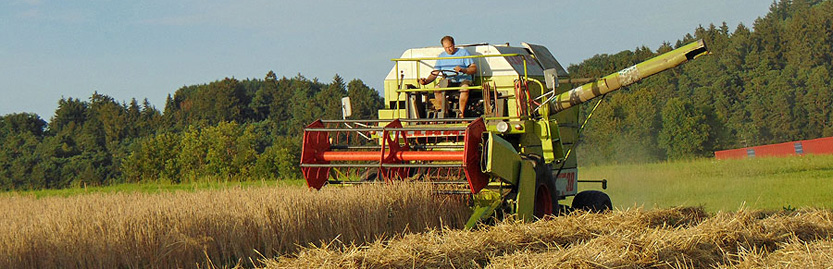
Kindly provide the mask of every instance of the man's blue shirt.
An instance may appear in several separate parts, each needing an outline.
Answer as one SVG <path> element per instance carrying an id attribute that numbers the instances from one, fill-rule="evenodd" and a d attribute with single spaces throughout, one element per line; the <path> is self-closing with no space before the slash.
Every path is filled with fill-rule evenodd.
<path id="1" fill-rule="evenodd" d="M 466 68 L 473 64 L 473 60 L 470 58 L 464 58 L 462 59 L 439 59 L 436 63 L 434 69 L 437 70 L 454 70 L 454 67 L 459 66 L 462 68 Z M 460 48 L 456 48 L 457 50 L 454 54 L 450 55 L 444 51 L 438 57 L 453 57 L 472 56 L 466 49 Z M 461 72 L 460 75 L 447 78 L 452 82 L 460 82 L 464 80 L 473 80 L 471 75 L 465 74 Z"/>

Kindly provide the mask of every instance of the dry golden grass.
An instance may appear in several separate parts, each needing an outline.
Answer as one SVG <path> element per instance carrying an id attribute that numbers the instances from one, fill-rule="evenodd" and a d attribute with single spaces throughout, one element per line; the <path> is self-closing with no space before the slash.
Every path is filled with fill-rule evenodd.
<path id="1" fill-rule="evenodd" d="M 99 194 L 42 198 L 11 196 L 0 197 L 0 268 L 152 268 L 201 267 L 240 265 L 247 266 L 258 265 L 256 260 L 293 252 L 300 246 L 325 243 L 330 247 L 337 247 L 343 244 L 364 244 L 408 231 L 417 232 L 439 227 L 460 228 L 468 217 L 469 210 L 463 203 L 447 198 L 436 198 L 428 188 L 400 185 L 347 188 L 326 188 L 321 191 L 309 191 L 304 188 L 259 188 L 149 194 L 138 193 L 122 194 Z"/>
<path id="2" fill-rule="evenodd" d="M 506 221 L 495 226 L 473 231 L 449 230 L 435 230 L 420 234 L 403 235 L 391 240 L 380 240 L 366 246 L 355 247 L 331 246 L 307 248 L 297 253 L 264 262 L 271 268 L 322 267 L 361 268 L 482 268 L 642 268 L 646 267 L 677 268 L 737 267 L 744 268 L 771 267 L 814 268 L 831 268 L 833 261 L 833 212 L 813 209 L 778 213 L 744 210 L 732 213 L 718 213 L 711 217 L 700 208 L 676 208 L 661 210 L 632 209 L 601 214 L 578 213 L 528 224 Z"/>
<path id="3" fill-rule="evenodd" d="M 767 212 L 741 209 L 737 212 L 709 215 L 701 208 L 688 207 L 656 210 L 630 209 L 602 214 L 577 213 L 527 224 L 509 220 L 473 231 L 460 230 L 470 211 L 460 201 L 432 195 L 429 188 L 410 185 L 377 185 L 351 188 L 326 188 L 320 192 L 297 188 L 252 188 L 154 194 L 98 194 L 43 198 L 0 196 L 0 268 L 146 268 L 260 266 L 275 268 L 339 267 L 344 268 L 479 268 L 483 267 L 500 268 L 639 268 L 650 267 L 673 268 L 758 268 L 762 267 L 833 268 L 833 212 L 828 210 L 804 209 L 793 212 Z"/>

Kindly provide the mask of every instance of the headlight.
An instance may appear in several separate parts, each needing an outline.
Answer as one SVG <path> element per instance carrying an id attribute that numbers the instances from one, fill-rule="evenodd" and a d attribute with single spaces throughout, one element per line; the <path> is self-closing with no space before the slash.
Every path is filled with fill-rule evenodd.
<path id="1" fill-rule="evenodd" d="M 498 132 L 504 133 L 508 132 L 510 127 L 508 123 L 503 121 L 502 121 L 498 123 L 497 123 L 496 127 Z"/>

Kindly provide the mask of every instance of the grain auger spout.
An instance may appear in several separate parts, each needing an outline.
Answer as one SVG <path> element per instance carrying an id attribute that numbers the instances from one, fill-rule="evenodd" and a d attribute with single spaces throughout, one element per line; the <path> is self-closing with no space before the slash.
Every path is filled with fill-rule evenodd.
<path id="1" fill-rule="evenodd" d="M 588 101 L 597 97 L 633 84 L 647 77 L 674 67 L 708 53 L 706 46 L 703 40 L 697 41 L 655 57 L 615 73 L 611 74 L 596 81 L 584 84 L 569 91 L 562 93 L 551 99 L 551 103 L 555 113 L 565 110 L 571 107 Z"/>
<path id="2" fill-rule="evenodd" d="M 558 81 L 570 76 L 545 46 L 523 43 L 519 46 L 480 44 L 458 46 L 456 50 L 466 50 L 470 56 L 457 57 L 472 60 L 478 68 L 471 78 L 466 97 L 460 95 L 461 87 L 449 87 L 450 83 L 430 82 L 423 86 L 426 77 L 437 72 L 434 68 L 444 47 L 426 47 L 406 50 L 401 57 L 392 59 L 395 63 L 384 82 L 384 108 L 378 110 L 378 119 L 349 119 L 348 102 L 344 106 L 344 120 L 317 120 L 305 128 L 302 149 L 301 167 L 308 186 L 317 190 L 329 184 L 338 186 L 402 181 L 431 184 L 437 192 L 463 195 L 471 204 L 473 213 L 466 227 L 472 227 L 490 218 L 513 214 L 524 220 L 532 220 L 574 209 L 600 211 L 612 208 L 612 202 L 606 194 L 597 190 L 578 191 L 578 182 L 599 182 L 599 180 L 580 180 L 574 148 L 580 135 L 579 110 L 570 108 L 594 98 L 637 82 L 656 73 L 669 69 L 707 53 L 704 42 L 697 41 L 605 77 L 570 90 L 573 85 L 558 85 Z M 575 196 L 571 205 L 559 204 L 569 196 Z"/>

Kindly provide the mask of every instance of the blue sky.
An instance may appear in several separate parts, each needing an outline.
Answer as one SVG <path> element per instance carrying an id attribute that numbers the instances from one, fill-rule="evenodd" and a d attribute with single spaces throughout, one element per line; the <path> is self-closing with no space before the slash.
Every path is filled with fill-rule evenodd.
<path id="1" fill-rule="evenodd" d="M 378 0 L 366 1 L 171 0 L 133 1 L 105 0 L 5 0 L 0 6 L 0 115 L 31 111 L 49 121 L 62 97 L 87 99 L 96 91 L 122 101 L 147 99 L 162 111 L 165 98 L 184 85 L 201 84 L 228 77 L 244 78 L 263 78 L 270 69 L 280 76 L 292 77 L 299 73 L 328 83 L 336 73 L 348 80 L 358 78 L 380 91 L 382 80 L 392 66 L 390 59 L 398 57 L 407 48 L 439 45 L 439 39 L 446 34 L 453 35 L 458 43 L 510 43 L 516 45 L 523 41 L 547 46 L 563 65 L 575 64 L 596 54 L 615 53 L 644 45 L 655 50 L 664 41 L 674 42 L 701 25 L 727 23 L 732 31 L 740 22 L 751 28 L 756 18 L 766 14 L 772 1 L 709 0 L 575 1 L 391 1 Z"/>

